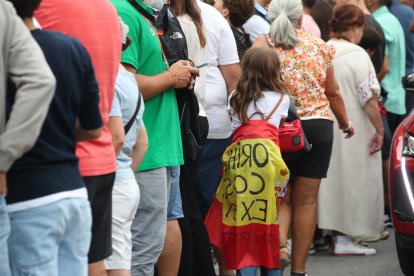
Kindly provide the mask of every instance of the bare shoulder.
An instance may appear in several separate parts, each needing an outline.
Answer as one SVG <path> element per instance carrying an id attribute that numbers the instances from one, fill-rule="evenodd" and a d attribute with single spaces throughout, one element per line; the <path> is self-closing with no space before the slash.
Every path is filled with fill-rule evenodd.
<path id="1" fill-rule="evenodd" d="M 267 38 L 265 35 L 259 35 L 256 39 L 252 46 L 252 48 L 268 48 L 269 46 Z"/>

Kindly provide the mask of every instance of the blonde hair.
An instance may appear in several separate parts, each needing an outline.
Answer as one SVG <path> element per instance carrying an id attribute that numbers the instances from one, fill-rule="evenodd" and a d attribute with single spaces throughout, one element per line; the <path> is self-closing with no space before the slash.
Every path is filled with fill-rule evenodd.
<path id="1" fill-rule="evenodd" d="M 298 42 L 298 35 L 297 31 L 295 27 L 303 15 L 303 11 L 302 0 L 273 0 L 269 6 L 268 16 L 271 23 L 270 30 L 270 34 L 276 45 L 280 45 L 284 47 L 282 48 L 289 49 L 294 48 Z"/>

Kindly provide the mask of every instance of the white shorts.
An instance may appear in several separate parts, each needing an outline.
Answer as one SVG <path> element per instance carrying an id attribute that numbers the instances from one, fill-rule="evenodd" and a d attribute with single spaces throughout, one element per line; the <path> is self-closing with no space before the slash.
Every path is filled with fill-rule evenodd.
<path id="1" fill-rule="evenodd" d="M 131 225 L 136 213 L 139 204 L 140 196 L 139 187 L 135 179 L 121 180 L 115 180 L 115 181 L 112 193 L 112 248 L 113 250 L 112 255 L 104 260 L 105 266 L 107 270 L 122 269 L 131 270 L 131 264 L 132 243 L 131 238 Z"/>

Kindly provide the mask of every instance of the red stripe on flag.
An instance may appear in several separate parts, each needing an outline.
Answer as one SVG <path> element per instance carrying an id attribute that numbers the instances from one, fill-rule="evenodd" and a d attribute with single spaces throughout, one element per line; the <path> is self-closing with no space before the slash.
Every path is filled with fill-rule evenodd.
<path id="1" fill-rule="evenodd" d="M 268 268 L 280 268 L 280 262 L 279 249 L 280 245 L 279 238 L 279 225 L 275 224 L 270 225 L 253 223 L 243 226 L 229 226 L 222 223 L 222 205 L 216 198 L 214 201 L 207 215 L 205 222 L 208 233 L 212 244 L 220 249 L 224 254 L 226 258 L 226 269 L 238 269 L 249 266 L 260 266 Z"/>
<path id="2" fill-rule="evenodd" d="M 279 146 L 278 132 L 277 128 L 273 125 L 264 120 L 250 120 L 235 130 L 233 137 L 233 142 L 246 139 L 260 138 L 265 139 L 269 139 L 275 142 L 276 145 Z"/>

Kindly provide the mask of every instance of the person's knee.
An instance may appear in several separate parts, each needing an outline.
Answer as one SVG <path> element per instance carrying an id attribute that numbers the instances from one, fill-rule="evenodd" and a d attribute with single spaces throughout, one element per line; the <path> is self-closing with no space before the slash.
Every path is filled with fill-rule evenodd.
<path id="1" fill-rule="evenodd" d="M 181 231 L 178 222 L 178 220 L 171 220 L 167 222 L 166 240 L 165 242 L 170 244 L 179 245 L 181 246 L 182 239 L 181 235 Z"/>

